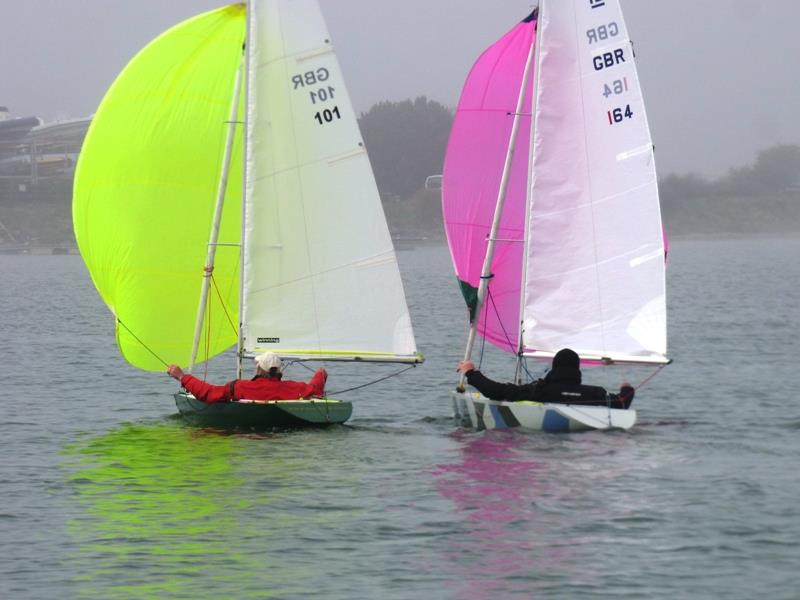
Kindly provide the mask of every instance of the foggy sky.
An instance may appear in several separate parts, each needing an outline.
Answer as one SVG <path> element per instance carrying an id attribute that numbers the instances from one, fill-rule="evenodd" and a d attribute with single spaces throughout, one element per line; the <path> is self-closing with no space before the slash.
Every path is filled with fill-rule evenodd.
<path id="1" fill-rule="evenodd" d="M 798 79 L 800 0 L 623 0 L 626 20 L 636 48 L 638 66 L 653 135 L 659 174 L 697 172 L 709 176 L 723 175 L 729 167 L 750 164 L 758 151 L 776 143 L 800 143 L 800 87 Z M 187 17 L 227 3 L 219 0 L 0 0 L 0 105 L 8 106 L 14 116 L 39 116 L 48 121 L 92 115 L 105 90 L 129 59 L 152 38 Z M 397 101 L 424 95 L 453 108 L 470 65 L 485 48 L 531 11 L 532 0 L 320 0 L 356 110 L 362 112 L 379 100 Z"/>

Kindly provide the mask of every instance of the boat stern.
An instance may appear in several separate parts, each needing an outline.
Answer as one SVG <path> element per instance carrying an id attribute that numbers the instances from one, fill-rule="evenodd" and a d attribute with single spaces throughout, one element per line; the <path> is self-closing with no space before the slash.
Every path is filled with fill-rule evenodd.
<path id="1" fill-rule="evenodd" d="M 510 402 L 489 400 L 476 392 L 461 392 L 453 391 L 451 397 L 456 423 L 460 426 L 480 431 L 488 429 L 516 429 L 554 433 L 572 432 L 589 430 L 630 429 L 636 423 L 636 411 L 630 410 L 613 409 L 603 406 L 585 406 L 542 403 L 527 401 Z"/>
<path id="2" fill-rule="evenodd" d="M 196 425 L 256 429 L 282 429 L 312 427 L 322 427 L 346 422 L 352 414 L 352 403 L 325 398 L 302 400 L 277 400 L 263 401 L 245 400 L 208 404 L 199 401 L 190 394 L 182 392 L 174 394 L 177 409 L 186 422 Z"/>

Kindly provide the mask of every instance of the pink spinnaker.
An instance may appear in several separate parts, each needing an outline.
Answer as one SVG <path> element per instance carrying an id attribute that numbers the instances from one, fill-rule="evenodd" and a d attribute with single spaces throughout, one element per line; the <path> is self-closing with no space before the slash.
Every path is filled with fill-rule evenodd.
<path id="1" fill-rule="evenodd" d="M 526 61 L 535 38 L 536 22 L 530 17 L 516 26 L 481 55 L 470 71 L 458 104 L 444 163 L 443 178 L 443 217 L 453 264 L 462 287 L 478 288 L 489 234 L 494 214 Z M 478 333 L 495 346 L 510 352 L 517 352 L 520 326 L 520 289 L 522 274 L 524 229 L 531 121 L 531 103 L 534 77 L 531 73 L 518 135 L 501 224 L 492 265 L 492 278 L 487 297 L 478 319 Z"/>

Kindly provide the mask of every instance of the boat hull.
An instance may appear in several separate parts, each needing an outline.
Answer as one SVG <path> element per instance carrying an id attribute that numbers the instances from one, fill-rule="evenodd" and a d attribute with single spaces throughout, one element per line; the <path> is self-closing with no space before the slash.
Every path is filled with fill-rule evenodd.
<path id="1" fill-rule="evenodd" d="M 185 393 L 178 393 L 174 395 L 177 407 L 182 417 L 190 424 L 215 427 L 259 429 L 264 430 L 315 427 L 322 427 L 346 422 L 352 414 L 352 403 L 328 399 L 257 401 L 244 400 L 233 402 L 206 404 Z"/>
<path id="2" fill-rule="evenodd" d="M 476 392 L 451 392 L 455 419 L 460 425 L 480 431 L 490 429 L 518 429 L 530 431 L 565 432 L 617 429 L 628 430 L 636 423 L 636 410 L 613 409 L 603 406 L 591 406 L 541 403 L 529 401 L 517 401 L 513 402 L 489 400 Z"/>

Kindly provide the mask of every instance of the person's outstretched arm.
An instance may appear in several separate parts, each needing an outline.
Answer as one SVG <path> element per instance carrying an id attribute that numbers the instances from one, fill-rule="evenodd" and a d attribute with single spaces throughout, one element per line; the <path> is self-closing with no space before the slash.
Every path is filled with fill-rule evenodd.
<path id="1" fill-rule="evenodd" d="M 235 382 L 230 382 L 224 385 L 214 385 L 204 382 L 189 374 L 185 374 L 177 365 L 170 365 L 167 371 L 170 376 L 180 381 L 181 385 L 197 399 L 205 403 L 210 403 L 225 402 L 234 400 L 234 386 Z"/>
<path id="2" fill-rule="evenodd" d="M 311 391 L 310 395 L 318 397 L 324 397 L 324 389 L 327 378 L 327 374 L 326 370 L 321 368 L 317 370 L 308 385 L 311 387 Z"/>
<path id="3" fill-rule="evenodd" d="M 527 385 L 519 385 L 511 383 L 500 383 L 490 379 L 474 368 L 474 364 L 470 361 L 462 361 L 458 367 L 458 371 L 464 373 L 469 384 L 476 388 L 481 394 L 490 399 L 495 400 L 533 400 L 533 386 L 529 384 Z"/>

